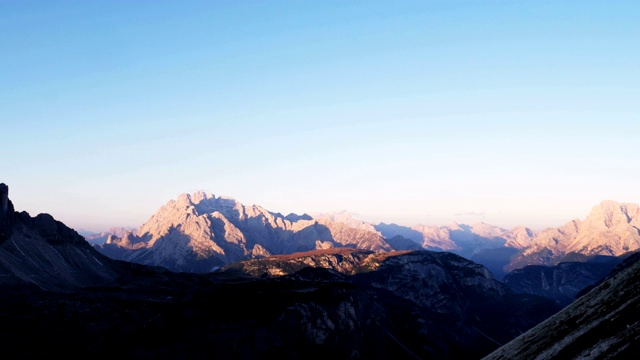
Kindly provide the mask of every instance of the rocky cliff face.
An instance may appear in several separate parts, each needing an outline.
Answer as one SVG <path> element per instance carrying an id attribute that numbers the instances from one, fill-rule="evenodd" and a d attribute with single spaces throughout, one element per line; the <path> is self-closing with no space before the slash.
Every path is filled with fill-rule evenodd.
<path id="1" fill-rule="evenodd" d="M 395 241 L 393 246 L 371 226 L 364 223 L 354 224 L 327 217 L 312 218 L 307 215 L 300 216 L 272 213 L 257 205 L 246 206 L 231 198 L 215 196 L 209 193 L 200 192 L 192 194 L 182 194 L 175 200 L 170 201 L 156 212 L 150 219 L 137 230 L 137 235 L 128 232 L 123 238 L 111 237 L 102 245 L 96 247 L 99 251 L 112 258 L 143 264 L 162 266 L 174 271 L 199 272 L 208 272 L 227 264 L 249 258 L 256 258 L 272 255 L 338 247 L 356 248 L 374 251 L 391 251 L 411 244 Z"/>
<path id="2" fill-rule="evenodd" d="M 603 201 L 602 203 L 594 207 L 589 215 L 582 221 L 576 219 L 559 228 L 548 229 L 540 233 L 522 252 L 515 256 L 509 264 L 505 266 L 506 272 L 529 265 L 555 265 L 571 254 L 580 254 L 588 257 L 597 255 L 618 256 L 640 249 L 640 210 L 637 204 L 619 203 L 612 201 Z"/>

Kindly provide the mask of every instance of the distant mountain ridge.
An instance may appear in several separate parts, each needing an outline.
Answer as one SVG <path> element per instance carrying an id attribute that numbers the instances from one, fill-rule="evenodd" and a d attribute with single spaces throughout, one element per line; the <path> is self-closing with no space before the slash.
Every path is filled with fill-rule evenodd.
<path id="1" fill-rule="evenodd" d="M 522 226 L 515 227 L 510 230 L 484 223 L 469 225 L 456 223 L 446 226 L 416 225 L 412 227 L 382 223 L 376 225 L 353 218 L 347 211 L 314 215 L 283 214 L 271 212 L 257 205 L 247 206 L 230 197 L 216 196 L 205 191 L 191 194 L 182 194 L 164 205 L 136 231 L 128 231 L 123 236 L 110 235 L 103 244 L 95 245 L 96 249 L 114 259 L 165 267 L 173 271 L 206 272 L 240 260 L 319 249 L 342 248 L 355 248 L 380 252 L 421 249 L 452 252 L 487 266 L 499 280 L 512 270 L 530 265 L 555 265 L 562 261 L 587 261 L 589 256 L 600 255 L 616 256 L 640 249 L 640 236 L 638 230 L 638 206 L 634 204 L 620 204 L 614 201 L 602 201 L 584 221 L 574 220 L 562 227 L 538 232 Z"/>
<path id="2" fill-rule="evenodd" d="M 393 224 L 380 223 L 374 227 L 386 237 L 395 236 L 401 236 L 411 239 L 420 245 L 424 249 L 436 251 L 448 251 L 465 257 L 488 267 L 497 278 L 501 279 L 505 274 L 503 267 L 510 262 L 512 256 L 528 246 L 537 235 L 537 231 L 521 226 L 514 227 L 510 230 L 484 223 L 470 225 L 454 223 L 448 226 L 433 226 L 420 224 L 410 227 Z"/>
<path id="3" fill-rule="evenodd" d="M 410 227 L 393 224 L 380 223 L 374 226 L 381 234 L 387 237 L 399 235 L 411 239 L 420 244 L 423 249 L 441 251 L 450 251 L 462 256 L 469 258 L 483 250 L 507 247 L 517 249 L 522 249 L 528 246 L 537 234 L 534 230 L 521 226 L 515 227 L 510 230 L 484 223 L 478 223 L 471 225 L 454 223 L 448 226 L 438 226 L 418 224 Z"/>
<path id="4" fill-rule="evenodd" d="M 101 244 L 105 243 L 110 236 L 121 237 L 125 236 L 127 232 L 131 232 L 135 235 L 137 233 L 137 229 L 125 227 L 112 227 L 105 231 L 98 233 L 83 231 L 78 232 L 91 244 Z"/>

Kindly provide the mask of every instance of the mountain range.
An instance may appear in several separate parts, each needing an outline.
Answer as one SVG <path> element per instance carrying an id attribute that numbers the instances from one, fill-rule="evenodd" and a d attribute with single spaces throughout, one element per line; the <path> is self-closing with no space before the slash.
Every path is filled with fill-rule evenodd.
<path id="1" fill-rule="evenodd" d="M 581 260 L 542 266 L 529 266 L 511 271 L 501 283 L 485 266 L 451 252 L 426 250 L 413 240 L 397 234 L 394 241 L 417 245 L 417 249 L 395 250 L 387 238 L 364 222 L 337 220 L 340 216 L 281 215 L 208 194 L 188 195 L 168 203 L 146 223 L 140 236 L 129 232 L 121 238 L 112 236 L 108 243 L 127 241 L 131 249 L 176 240 L 175 250 L 190 250 L 191 234 L 203 234 L 220 249 L 214 271 L 172 271 L 163 266 L 138 264 L 106 257 L 72 229 L 47 214 L 32 215 L 15 211 L 4 183 L 0 188 L 0 347 L 17 357 L 116 358 L 124 355 L 136 358 L 208 358 L 237 359 L 323 357 L 382 359 L 478 359 L 625 358 L 637 356 L 640 321 L 636 311 L 640 297 L 640 257 L 621 246 L 621 256 L 613 256 L 618 247 L 614 233 L 634 226 L 635 216 L 629 204 L 596 207 L 579 228 L 573 240 L 586 238 L 588 229 L 603 231 L 613 239 L 613 246 L 583 246 L 581 252 L 565 252 L 561 260 Z M 560 298 L 544 297 L 529 290 L 547 286 Z M 253 255 L 233 262 L 223 256 L 243 254 L 242 249 Z M 590 285 L 576 287 L 575 274 L 583 274 Z M 236 248 L 224 243 L 230 234 L 236 234 Z M 154 258 L 152 249 L 145 252 L 130 252 Z M 263 239 L 280 239 L 274 245 Z M 590 264 L 601 266 L 598 274 Z M 596 255 L 604 248 L 607 255 Z"/>
<path id="2" fill-rule="evenodd" d="M 499 280 L 509 272 L 530 265 L 557 265 L 562 262 L 585 262 L 596 256 L 618 257 L 640 249 L 640 213 L 637 205 L 607 201 L 595 206 L 583 221 L 575 219 L 560 228 L 551 228 L 538 232 L 520 225 L 510 230 L 483 223 L 468 225 L 455 223 L 449 226 L 416 225 L 412 227 L 384 223 L 372 224 L 355 219 L 348 213 L 309 215 L 283 214 L 271 212 L 257 205 L 247 206 L 229 197 L 217 197 L 205 192 L 183 194 L 165 204 L 139 229 L 108 237 L 105 243 L 95 245 L 98 250 L 111 258 L 150 265 L 161 266 L 174 271 L 209 272 L 239 260 L 311 250 L 346 247 L 375 251 L 391 251 L 417 249 L 452 252 L 487 266 Z"/>

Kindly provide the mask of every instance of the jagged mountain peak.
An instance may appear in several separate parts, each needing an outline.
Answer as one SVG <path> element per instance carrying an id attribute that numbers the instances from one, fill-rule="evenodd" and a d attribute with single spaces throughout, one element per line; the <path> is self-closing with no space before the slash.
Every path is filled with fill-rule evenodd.
<path id="1" fill-rule="evenodd" d="M 341 210 L 337 211 L 325 212 L 321 212 L 310 214 L 314 218 L 320 218 L 329 219 L 335 221 L 349 222 L 353 221 L 362 222 L 361 220 L 357 219 L 357 214 L 350 212 L 346 210 Z"/>
<path id="2" fill-rule="evenodd" d="M 479 235 L 487 237 L 497 237 L 504 233 L 508 231 L 508 230 L 501 227 L 489 224 L 482 222 L 472 224 L 470 230 Z"/>
<path id="3" fill-rule="evenodd" d="M 261 215 L 273 217 L 285 218 L 281 215 L 276 213 L 272 213 L 258 205 L 247 206 L 230 196 L 216 196 L 211 193 L 202 191 L 198 191 L 193 193 L 182 193 L 175 199 L 169 200 L 164 206 L 160 207 L 147 223 L 140 228 L 139 233 L 143 235 L 145 225 L 155 222 L 160 219 L 164 220 L 168 214 L 179 215 L 183 216 L 190 215 L 200 216 L 217 212 L 222 214 L 228 218 L 235 218 L 244 219 Z"/>
<path id="4" fill-rule="evenodd" d="M 513 227 L 509 230 L 504 231 L 512 234 L 517 235 L 521 234 L 532 237 L 538 233 L 534 230 L 530 228 L 523 226 L 519 225 L 514 227 Z"/>
<path id="5" fill-rule="evenodd" d="M 184 199 L 184 200 L 189 202 L 194 205 L 199 203 L 205 200 L 211 199 L 215 199 L 215 196 L 211 193 L 203 191 L 197 191 L 195 192 L 190 194 L 188 193 L 184 193 L 178 196 L 178 201 Z"/>
<path id="6" fill-rule="evenodd" d="M 528 247 L 536 236 L 537 236 L 538 232 L 527 227 L 521 226 L 517 226 L 509 230 L 504 232 L 500 235 L 507 240 L 505 246 L 517 249 L 522 249 Z"/>
<path id="7" fill-rule="evenodd" d="M 235 199 L 228 196 L 219 196 L 217 197 L 211 193 L 203 191 L 198 191 L 191 193 L 183 193 L 177 196 L 177 198 L 169 201 L 163 206 L 172 209 L 184 210 L 192 207 L 197 211 L 203 213 L 210 212 L 213 210 L 220 210 L 237 207 L 241 204 Z"/>

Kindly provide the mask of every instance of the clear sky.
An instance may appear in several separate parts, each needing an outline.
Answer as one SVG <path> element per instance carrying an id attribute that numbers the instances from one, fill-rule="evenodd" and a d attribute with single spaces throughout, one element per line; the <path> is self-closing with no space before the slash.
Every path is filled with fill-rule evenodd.
<path id="1" fill-rule="evenodd" d="M 56 1 L 0 1 L 0 182 L 7 183 L 16 209 L 34 215 L 45 212 L 77 229 L 101 230 L 114 226 L 138 227 L 162 205 L 180 194 L 203 190 L 285 214 L 350 211 L 363 220 L 407 225 L 485 222 L 504 227 L 523 225 L 538 229 L 585 217 L 602 199 L 640 203 L 640 1 L 628 1 Z"/>

